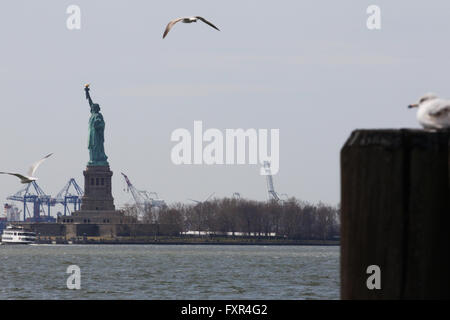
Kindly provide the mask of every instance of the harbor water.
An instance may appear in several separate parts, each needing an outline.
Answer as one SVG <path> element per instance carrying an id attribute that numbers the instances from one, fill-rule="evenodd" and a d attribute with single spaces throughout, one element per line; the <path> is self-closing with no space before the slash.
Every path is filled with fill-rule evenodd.
<path id="1" fill-rule="evenodd" d="M 339 246 L 251 246 L 217 245 L 2 245 L 0 249 L 0 299 L 272 299 L 339 299 Z M 80 290 L 68 290 L 67 283 L 70 274 L 66 273 L 67 268 L 73 264 L 80 268 Z"/>

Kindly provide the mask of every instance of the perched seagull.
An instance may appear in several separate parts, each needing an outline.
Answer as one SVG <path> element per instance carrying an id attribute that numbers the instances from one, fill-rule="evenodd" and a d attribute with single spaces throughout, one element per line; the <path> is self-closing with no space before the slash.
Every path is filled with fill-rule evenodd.
<path id="1" fill-rule="evenodd" d="M 200 20 L 214 28 L 219 31 L 220 31 L 217 27 L 210 22 L 203 18 L 198 16 L 193 16 L 195 17 L 188 17 L 178 18 L 173 20 L 169 22 L 165 30 L 163 35 L 163 39 L 164 39 L 174 25 L 178 22 L 188 23 L 197 22 L 197 20 Z"/>
<path id="2" fill-rule="evenodd" d="M 22 184 L 25 184 L 30 183 L 37 180 L 37 178 L 33 176 L 39 165 L 52 155 L 54 153 L 51 153 L 46 156 L 32 165 L 29 170 L 28 175 L 28 176 L 23 175 L 18 173 L 0 172 L 0 174 L 6 174 L 13 175 L 19 178 L 20 179 Z"/>
<path id="3" fill-rule="evenodd" d="M 434 93 L 428 93 L 421 98 L 418 103 L 409 105 L 408 108 L 418 108 L 417 114 L 417 118 L 420 124 L 426 129 L 439 129 L 450 128 L 450 100 L 446 100 L 438 98 Z"/>

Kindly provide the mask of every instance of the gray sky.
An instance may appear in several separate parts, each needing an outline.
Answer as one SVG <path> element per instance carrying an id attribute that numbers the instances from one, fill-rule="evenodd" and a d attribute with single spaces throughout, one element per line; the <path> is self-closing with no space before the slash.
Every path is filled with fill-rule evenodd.
<path id="1" fill-rule="evenodd" d="M 179 127 L 193 130 L 193 120 L 202 120 L 204 128 L 249 128 L 280 129 L 280 171 L 274 178 L 276 191 L 313 202 L 322 201 L 337 205 L 340 196 L 339 150 L 353 129 L 360 128 L 387 128 L 418 127 L 414 112 L 405 107 L 429 90 L 450 98 L 447 74 L 450 66 L 448 37 L 450 1 L 331 1 L 204 0 L 150 1 L 62 0 L 22 1 L 2 2 L 0 13 L 0 36 L 2 43 L 0 54 L 0 105 L 2 124 L 0 128 L 0 170 L 26 172 L 31 163 L 49 152 L 56 153 L 37 170 L 39 183 L 46 193 L 54 196 L 72 176 L 83 186 L 83 171 L 88 160 L 87 140 L 89 108 L 84 96 L 83 85 L 90 81 L 93 100 L 99 103 L 106 121 L 105 148 L 113 172 L 113 193 L 117 206 L 129 201 L 120 172 L 125 172 L 138 188 L 156 192 L 169 202 L 204 198 L 214 191 L 219 198 L 239 191 L 245 198 L 267 200 L 265 177 L 259 175 L 259 167 L 254 165 L 226 166 L 175 166 L 170 159 L 170 152 L 175 143 L 170 141 L 171 132 Z M 222 31 L 217 31 L 202 23 L 176 25 L 163 41 L 162 34 L 169 19 L 187 15 L 200 15 L 215 23 Z M 366 9 L 371 3 L 381 6 L 382 30 L 372 32 L 366 28 Z M 82 17 L 81 31 L 69 31 L 66 27 L 66 8 L 72 4 L 80 5 Z M 0 176 L 0 201 L 23 187 L 15 177 Z"/>

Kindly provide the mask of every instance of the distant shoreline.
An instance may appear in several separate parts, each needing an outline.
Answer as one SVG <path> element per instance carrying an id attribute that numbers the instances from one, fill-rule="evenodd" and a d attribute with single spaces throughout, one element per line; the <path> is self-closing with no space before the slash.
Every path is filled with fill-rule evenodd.
<path id="1" fill-rule="evenodd" d="M 77 240 L 69 241 L 60 239 L 52 240 L 38 240 L 36 244 L 78 244 L 93 245 L 97 244 L 106 245 L 135 245 L 139 244 L 146 245 L 226 245 L 242 245 L 285 246 L 339 246 L 340 242 L 336 240 L 259 240 L 255 239 L 249 240 L 237 240 L 233 239 L 227 240 L 223 240 L 201 239 L 195 238 L 193 239 L 160 239 L 156 240 L 144 239 L 118 239 L 114 240 L 104 239 L 97 239 Z"/>

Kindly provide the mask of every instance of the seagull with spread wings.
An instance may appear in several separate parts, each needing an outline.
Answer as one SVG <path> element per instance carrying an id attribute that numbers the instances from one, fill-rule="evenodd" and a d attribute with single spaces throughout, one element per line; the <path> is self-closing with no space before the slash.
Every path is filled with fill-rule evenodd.
<path id="1" fill-rule="evenodd" d="M 200 20 L 217 30 L 220 31 L 217 27 L 210 22 L 203 18 L 199 16 L 194 16 L 192 17 L 188 17 L 178 18 L 173 20 L 169 22 L 165 30 L 163 35 L 163 39 L 165 38 L 171 29 L 177 22 L 190 23 L 196 22 L 199 20 Z"/>
<path id="2" fill-rule="evenodd" d="M 30 183 L 37 180 L 37 178 L 33 176 L 35 172 L 42 162 L 43 162 L 53 154 L 54 153 L 51 153 L 46 156 L 32 165 L 29 170 L 28 175 L 24 175 L 17 173 L 4 172 L 0 172 L 0 174 L 7 174 L 12 175 L 18 177 L 21 181 L 22 184 L 25 184 Z"/>

